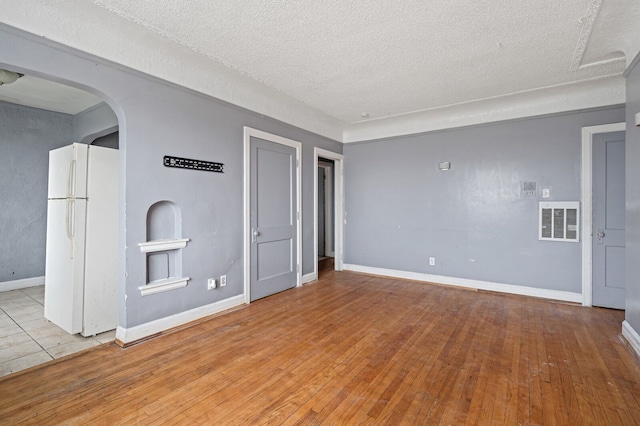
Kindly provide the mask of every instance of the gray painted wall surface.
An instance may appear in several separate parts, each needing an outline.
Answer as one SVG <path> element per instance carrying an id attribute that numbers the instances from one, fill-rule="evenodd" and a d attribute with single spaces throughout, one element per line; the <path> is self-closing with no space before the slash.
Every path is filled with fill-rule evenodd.
<path id="1" fill-rule="evenodd" d="M 2 66 L 38 76 L 52 76 L 103 96 L 118 116 L 120 139 L 120 210 L 121 220 L 120 311 L 119 326 L 131 327 L 225 299 L 243 293 L 243 126 L 249 126 L 302 142 L 302 172 L 303 274 L 313 272 L 313 146 L 341 153 L 343 147 L 339 143 L 167 83 L 115 66 L 92 56 L 83 54 L 4 25 L 0 25 L 0 42 L 3 46 Z M 145 241 L 147 209 L 160 200 L 174 201 L 181 209 L 183 237 L 192 239 L 183 251 L 183 273 L 192 279 L 183 289 L 142 297 L 137 287 L 146 282 L 145 257 L 138 248 L 138 243 Z M 164 154 L 225 163 L 224 174 L 166 168 L 161 164 Z M 228 286 L 212 291 L 206 291 L 206 278 L 218 276 L 227 274 Z"/>
<path id="2" fill-rule="evenodd" d="M 2 164 L 0 171 L 0 282 L 44 276 L 45 258 L 48 163 L 48 154 L 50 150 L 69 144 L 73 134 L 73 117 L 69 115 L 0 102 L 0 157 Z"/>
<path id="3" fill-rule="evenodd" d="M 551 201 L 580 201 L 581 127 L 624 121 L 624 107 L 523 120 L 359 144 L 348 144 L 344 146 L 347 224 L 345 228 L 345 263 L 562 291 L 581 293 L 581 243 L 538 241 L 538 196 L 529 197 L 521 194 L 521 182 L 536 182 L 538 191 L 545 187 L 551 188 Z M 440 171 L 437 164 L 443 161 L 452 162 L 450 171 Z M 436 257 L 436 266 L 429 266 L 428 257 Z"/>
<path id="4" fill-rule="evenodd" d="M 118 118 L 112 109 L 105 103 L 101 103 L 93 107 L 79 113 L 74 116 L 74 137 L 73 141 L 88 144 L 97 138 L 110 134 L 117 130 L 118 126 Z"/>
<path id="5" fill-rule="evenodd" d="M 636 332 L 640 334 L 640 261 L 640 208 L 640 167 L 640 127 L 635 127 L 635 114 L 640 113 L 640 66 L 637 61 L 635 67 L 628 73 L 626 93 L 627 105 L 626 112 L 626 217 L 626 306 L 625 319 L 633 327 Z"/>
<path id="6" fill-rule="evenodd" d="M 99 146 L 114 149 L 119 149 L 119 132 L 116 131 L 105 136 L 100 137 L 91 142 L 90 141 L 91 145 Z"/>

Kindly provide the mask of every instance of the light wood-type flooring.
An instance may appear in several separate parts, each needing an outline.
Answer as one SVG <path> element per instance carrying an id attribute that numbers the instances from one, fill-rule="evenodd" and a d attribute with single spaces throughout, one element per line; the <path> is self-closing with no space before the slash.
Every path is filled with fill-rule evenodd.
<path id="1" fill-rule="evenodd" d="M 620 334 L 623 311 L 590 308 L 519 296 L 467 290 L 347 272 L 324 271 L 319 281 L 254 302 L 250 305 L 125 349 L 110 344 L 0 379 L 0 424 L 98 424 L 211 425 L 302 424 L 306 425 L 383 424 L 580 425 L 640 425 L 640 361 Z"/>

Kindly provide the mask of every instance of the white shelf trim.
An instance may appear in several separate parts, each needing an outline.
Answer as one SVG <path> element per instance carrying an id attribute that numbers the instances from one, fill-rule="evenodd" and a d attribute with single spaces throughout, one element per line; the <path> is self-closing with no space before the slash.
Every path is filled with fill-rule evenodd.
<path id="1" fill-rule="evenodd" d="M 172 277 L 170 278 L 164 279 L 151 282 L 143 286 L 137 287 L 141 291 L 141 295 L 144 296 L 185 287 L 190 279 L 190 277 L 180 277 L 178 278 Z"/>
<path id="2" fill-rule="evenodd" d="M 140 243 L 138 244 L 142 253 L 146 253 L 179 249 L 186 248 L 187 242 L 191 239 L 186 238 L 184 239 L 170 239 L 156 240 Z"/>

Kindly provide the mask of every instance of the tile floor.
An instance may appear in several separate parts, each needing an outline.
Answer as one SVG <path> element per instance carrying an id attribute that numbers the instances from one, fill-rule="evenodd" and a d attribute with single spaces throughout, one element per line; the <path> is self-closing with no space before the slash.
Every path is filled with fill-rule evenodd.
<path id="1" fill-rule="evenodd" d="M 43 363 L 105 343 L 113 342 L 115 338 L 115 330 L 86 338 L 79 335 L 71 335 L 44 318 L 44 286 L 38 286 L 12 291 L 0 292 L 0 377 Z"/>

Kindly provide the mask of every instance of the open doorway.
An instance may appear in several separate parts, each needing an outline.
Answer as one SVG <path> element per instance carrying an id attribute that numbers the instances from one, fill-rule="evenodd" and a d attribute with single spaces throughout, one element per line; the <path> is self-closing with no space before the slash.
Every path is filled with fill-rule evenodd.
<path id="1" fill-rule="evenodd" d="M 342 270 L 343 237 L 343 184 L 342 180 L 343 164 L 343 155 L 320 149 L 315 147 L 314 160 L 315 169 L 314 178 L 314 247 L 315 259 L 314 278 L 319 279 L 324 271 Z"/>
<path id="2" fill-rule="evenodd" d="M 0 359 L 0 376 L 2 376 L 114 340 L 114 331 L 87 337 L 67 333 L 44 317 L 46 269 L 47 225 L 49 190 L 49 152 L 67 146 L 76 141 L 84 145 L 105 146 L 118 149 L 118 119 L 113 110 L 97 96 L 79 89 L 27 74 L 10 84 L 3 85 L 0 94 L 0 130 L 0 149 L 9 160 L 1 171 L 0 192 L 7 194 L 8 208 L 3 214 L 1 226 L 5 237 L 0 244 L 0 263 L 4 266 L 0 272 L 0 328 L 3 350 Z"/>
<path id="3" fill-rule="evenodd" d="M 316 220 L 318 224 L 317 241 L 318 261 L 318 272 L 319 278 L 323 271 L 334 269 L 334 241 L 333 237 L 334 233 L 335 213 L 333 209 L 334 199 L 334 190 L 333 186 L 334 176 L 334 161 L 320 157 L 318 158 L 317 179 L 318 183 L 317 200 L 318 207 Z"/>

